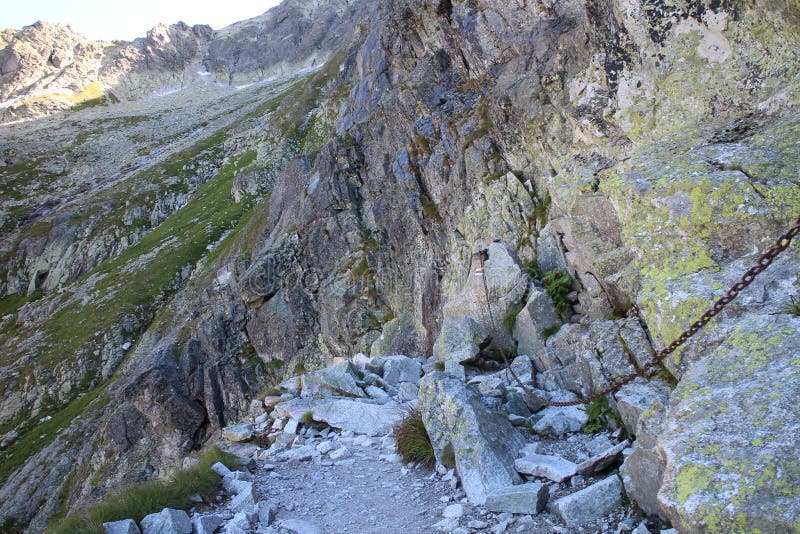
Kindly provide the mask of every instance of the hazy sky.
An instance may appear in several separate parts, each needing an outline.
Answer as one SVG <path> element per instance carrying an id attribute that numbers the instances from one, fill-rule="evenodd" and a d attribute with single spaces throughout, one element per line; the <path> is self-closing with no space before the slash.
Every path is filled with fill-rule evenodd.
<path id="1" fill-rule="evenodd" d="M 180 21 L 190 24 L 208 24 L 217 30 L 232 23 L 259 15 L 278 4 L 281 0 L 218 0 L 211 2 L 200 0 L 139 0 L 135 2 L 117 1 L 82 0 L 78 3 L 67 0 L 0 0 L 0 29 L 12 28 L 17 29 L 40 20 L 69 24 L 76 31 L 91 39 L 100 40 L 131 40 L 137 37 L 143 37 L 147 31 L 159 23 L 171 24 Z"/>

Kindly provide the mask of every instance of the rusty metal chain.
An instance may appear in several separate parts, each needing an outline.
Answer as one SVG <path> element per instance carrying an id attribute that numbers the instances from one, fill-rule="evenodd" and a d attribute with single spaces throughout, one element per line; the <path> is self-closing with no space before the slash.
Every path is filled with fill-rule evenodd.
<path id="1" fill-rule="evenodd" d="M 793 238 L 800 234 L 800 216 L 795 225 L 777 239 L 774 245 L 767 250 L 759 259 L 754 266 L 744 273 L 740 280 L 736 283 L 677 338 L 664 348 L 648 362 L 629 375 L 614 381 L 606 388 L 587 397 L 572 401 L 553 401 L 537 395 L 521 381 L 513 369 L 506 353 L 501 346 L 500 351 L 507 369 L 518 384 L 529 398 L 541 404 L 549 406 L 563 407 L 588 404 L 618 390 L 638 377 L 644 377 L 656 367 L 661 365 L 664 359 L 687 341 L 717 315 L 747 287 L 752 283 L 759 274 L 769 267 L 776 258 L 789 247 Z M 498 332 L 489 298 L 489 291 L 484 268 L 484 255 L 480 254 L 480 269 L 489 317 L 495 336 Z"/>

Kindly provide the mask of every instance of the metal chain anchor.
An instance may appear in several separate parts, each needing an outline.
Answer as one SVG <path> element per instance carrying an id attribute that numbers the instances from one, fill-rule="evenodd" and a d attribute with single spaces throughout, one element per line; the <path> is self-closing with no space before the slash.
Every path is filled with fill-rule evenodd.
<path id="1" fill-rule="evenodd" d="M 795 225 L 782 235 L 777 240 L 740 279 L 677 338 L 664 348 L 650 361 L 627 376 L 616 380 L 612 384 L 601 391 L 584 398 L 572 401 L 552 401 L 537 395 L 521 381 L 512 367 L 505 350 L 501 348 L 500 352 L 507 370 L 529 398 L 536 402 L 549 406 L 563 407 L 588 404 L 618 390 L 638 377 L 647 378 L 647 374 L 662 363 L 664 359 L 687 341 L 717 315 L 745 289 L 752 283 L 759 274 L 769 267 L 778 256 L 789 247 L 793 238 L 800 234 L 800 216 Z M 482 279 L 487 309 L 495 338 L 498 332 L 489 297 L 489 291 L 484 268 L 485 253 L 478 253 L 480 268 L 475 271 Z"/>

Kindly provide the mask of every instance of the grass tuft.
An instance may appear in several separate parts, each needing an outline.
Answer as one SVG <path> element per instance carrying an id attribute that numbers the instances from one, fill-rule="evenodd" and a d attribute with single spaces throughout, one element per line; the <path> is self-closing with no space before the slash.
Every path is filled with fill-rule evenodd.
<path id="1" fill-rule="evenodd" d="M 611 420 L 621 421 L 620 416 L 610 407 L 608 397 L 604 396 L 579 409 L 581 409 L 586 412 L 588 416 L 588 420 L 581 430 L 586 433 L 593 433 L 605 429 Z"/>
<path id="2" fill-rule="evenodd" d="M 55 520 L 47 530 L 45 534 L 100 534 L 104 532 L 102 523 L 130 518 L 138 523 L 146 515 L 160 511 L 164 508 L 185 509 L 193 505 L 188 496 L 196 494 L 209 498 L 221 488 L 221 477 L 211 470 L 211 466 L 218 461 L 228 466 L 234 466 L 238 460 L 234 457 L 215 447 L 200 459 L 199 463 L 190 468 L 179 471 L 169 480 L 149 482 L 125 487 L 117 493 L 87 508 L 78 511 L 67 518 Z"/>
<path id="3" fill-rule="evenodd" d="M 566 297 L 572 289 L 572 279 L 568 273 L 560 269 L 554 269 L 545 274 L 542 278 L 542 282 L 544 285 L 544 290 L 550 297 L 558 313 L 563 317 L 569 312 L 570 305 Z"/>
<path id="4" fill-rule="evenodd" d="M 433 365 L 433 367 L 436 371 L 443 372 L 445 369 L 445 362 L 443 361 L 436 361 Z"/>
<path id="5" fill-rule="evenodd" d="M 782 308 L 781 313 L 793 315 L 800 316 L 800 296 L 790 296 L 790 303 L 787 304 Z"/>
<path id="6" fill-rule="evenodd" d="M 393 434 L 396 444 L 397 451 L 406 463 L 411 462 L 420 462 L 429 466 L 434 463 L 435 457 L 432 445 L 424 424 L 421 411 L 417 408 L 411 408 L 404 419 L 395 425 Z"/>

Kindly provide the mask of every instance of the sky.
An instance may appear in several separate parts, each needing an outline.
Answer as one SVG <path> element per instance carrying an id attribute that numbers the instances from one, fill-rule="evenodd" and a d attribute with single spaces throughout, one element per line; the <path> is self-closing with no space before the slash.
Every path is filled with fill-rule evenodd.
<path id="1" fill-rule="evenodd" d="M 0 0 L 0 29 L 19 29 L 40 20 L 68 24 L 76 31 L 93 40 L 132 40 L 138 37 L 144 37 L 147 31 L 159 23 L 171 24 L 180 21 L 190 24 L 208 24 L 215 29 L 220 29 L 232 23 L 259 15 L 278 4 L 281 0 L 218 0 L 209 2 L 201 0 L 139 0 L 135 1 L 82 0 L 78 3 L 67 0 Z"/>

